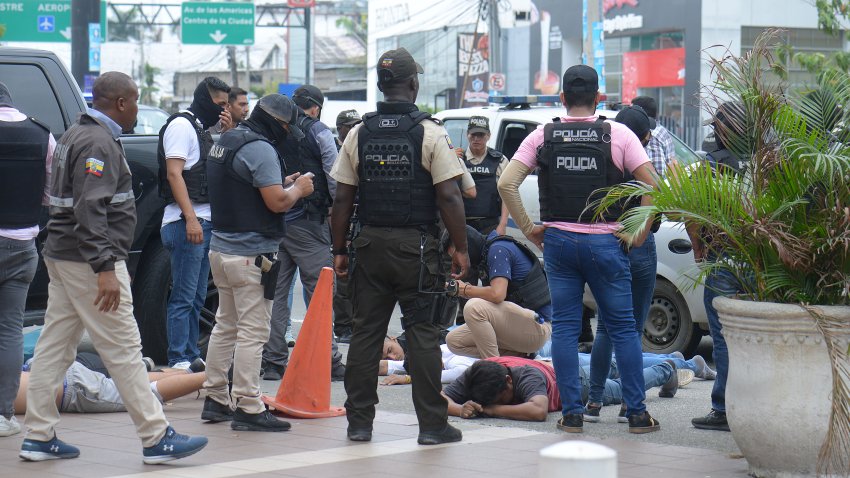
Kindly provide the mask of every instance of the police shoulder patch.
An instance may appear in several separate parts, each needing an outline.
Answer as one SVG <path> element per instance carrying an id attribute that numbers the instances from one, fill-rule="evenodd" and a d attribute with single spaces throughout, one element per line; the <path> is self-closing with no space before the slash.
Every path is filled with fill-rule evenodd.
<path id="1" fill-rule="evenodd" d="M 94 158 L 87 158 L 85 164 L 85 174 L 89 174 L 93 175 L 97 177 L 102 177 L 104 170 L 104 161 Z"/>
<path id="2" fill-rule="evenodd" d="M 440 125 L 441 125 L 442 127 L 443 123 L 440 119 L 432 117 L 427 118 L 435 123 L 435 124 Z"/>
<path id="3" fill-rule="evenodd" d="M 453 150 L 455 149 L 452 143 L 451 139 L 449 135 L 445 135 L 445 138 L 449 149 Z"/>

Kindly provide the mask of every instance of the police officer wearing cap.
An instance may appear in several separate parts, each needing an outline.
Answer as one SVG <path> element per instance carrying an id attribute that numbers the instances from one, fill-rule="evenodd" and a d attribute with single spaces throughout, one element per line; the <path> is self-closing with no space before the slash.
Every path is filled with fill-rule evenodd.
<path id="1" fill-rule="evenodd" d="M 290 429 L 290 424 L 272 416 L 261 401 L 260 380 L 261 352 L 269 336 L 272 287 L 268 290 L 263 286 L 276 277 L 275 256 L 286 229 L 284 214 L 299 200 L 313 192 L 313 184 L 309 175 L 293 174 L 283 179 L 285 167 L 275 147 L 290 136 L 298 138 L 305 136 L 296 124 L 298 108 L 288 97 L 272 93 L 260 99 L 250 117 L 235 128 L 224 133 L 211 150 L 207 162 L 213 228 L 210 246 L 210 259 L 212 274 L 219 291 L 219 305 L 215 326 L 210 336 L 204 387 L 208 392 L 202 414 L 202 420 L 217 422 L 232 420 L 231 429 L 242 431 L 282 431 Z M 233 367 L 232 390 L 228 390 L 228 370 Z"/>
<path id="2" fill-rule="evenodd" d="M 462 278 L 469 268 L 462 198 L 457 184 L 462 168 L 444 128 L 428 114 L 419 111 L 415 104 L 419 88 L 418 75 L 424 71 L 406 50 L 402 48 L 383 53 L 377 61 L 378 86 L 386 100 L 378 103 L 376 112 L 365 115 L 362 122 L 349 132 L 332 175 L 339 183 L 332 216 L 334 265 L 337 276 L 351 275 L 354 292 L 354 330 L 348 355 L 345 382 L 349 440 L 371 441 L 377 394 L 377 377 L 383 342 L 394 307 L 399 302 L 403 316 L 402 323 L 410 347 L 409 368 L 413 384 L 413 400 L 419 423 L 418 443 L 426 445 L 460 441 L 462 432 L 448 424 L 446 403 L 440 394 L 441 353 L 439 349 L 440 327 L 435 324 L 434 299 L 443 289 L 437 225 L 438 213 L 445 224 L 455 249 L 452 259 L 453 278 Z M 345 237 L 355 197 L 359 193 L 358 213 L 363 229 L 351 244 L 357 260 L 350 265 Z"/>
<path id="3" fill-rule="evenodd" d="M 321 270 L 332 265 L 330 230 L 326 221 L 336 188 L 336 181 L 328 175 L 337 159 L 337 150 L 333 136 L 329 128 L 319 120 L 324 97 L 319 89 L 312 85 L 303 85 L 293 92 L 293 100 L 297 107 L 298 116 L 295 123 L 304 134 L 304 138 L 299 140 L 290 136 L 276 146 L 289 172 L 313 173 L 314 192 L 297 203 L 286 214 L 287 230 L 279 248 L 280 269 L 272 314 L 270 338 L 263 351 L 264 369 L 264 380 L 280 380 L 288 364 L 289 352 L 287 332 L 291 317 L 291 309 L 289 301 L 290 287 L 298 270 L 308 305 L 318 281 Z M 342 380 L 344 373 L 344 364 L 336 342 L 332 337 L 332 379 Z"/>
<path id="4" fill-rule="evenodd" d="M 641 338 L 645 322 L 649 311 L 656 282 L 657 258 L 654 234 L 661 222 L 656 222 L 642 245 L 630 248 L 628 255 L 631 277 L 632 303 L 635 321 L 635 329 Z M 612 342 L 601 320 L 597 327 L 597 332 L 592 348 L 590 362 L 590 384 L 587 404 L 588 412 L 585 416 L 585 421 L 598 421 L 598 410 L 601 410 L 605 383 L 610 369 L 612 353 Z M 632 105 L 623 108 L 618 112 L 615 121 L 626 126 L 633 132 L 649 155 L 647 146 L 652 138 L 652 131 L 657 125 L 641 106 Z M 640 201 L 630 201 L 626 207 L 639 205 Z M 622 416 L 625 416 L 625 404 L 622 404 Z M 625 174 L 627 179 L 631 179 L 631 174 Z"/>
<path id="5" fill-rule="evenodd" d="M 728 297 L 743 292 L 744 288 L 737 277 L 725 269 L 716 268 L 705 278 L 704 301 L 710 334 L 713 342 L 713 354 L 717 372 L 711 395 L 711 410 L 705 416 L 692 419 L 692 424 L 695 428 L 720 431 L 730 431 L 726 416 L 725 391 L 729 368 L 728 349 L 717 312 L 713 304 L 714 298 L 720 296 Z M 747 138 L 747 116 L 743 102 L 731 101 L 721 104 L 707 124 L 713 127 L 715 135 L 716 149 L 707 154 L 706 160 L 717 173 L 733 175 L 744 174 L 749 159 L 742 156 L 750 153 L 741 146 L 752 142 L 743 140 Z M 691 226 L 686 228 L 693 247 L 694 257 L 697 262 L 722 260 L 723 251 L 718 248 L 718 244 L 712 244 L 712 238 L 707 236 L 698 228 Z"/>
<path id="6" fill-rule="evenodd" d="M 49 192 L 51 160 L 55 145 L 55 141 L 47 126 L 35 119 L 28 117 L 14 107 L 10 90 L 0 82 L 0 341 L 3 345 L 0 349 L 0 436 L 9 436 L 20 432 L 21 428 L 14 415 L 14 401 L 19 387 L 21 366 L 23 361 L 23 337 L 22 332 L 24 311 L 28 288 L 36 272 L 38 261 L 35 239 L 39 232 L 38 223 L 43 204 L 47 205 L 47 197 Z"/>
<path id="7" fill-rule="evenodd" d="M 345 110 L 339 113 L 336 119 L 336 124 L 338 135 L 337 143 L 338 145 L 338 149 L 341 149 L 346 137 L 353 127 L 361 122 L 361 116 L 357 111 L 352 109 L 353 110 Z"/>
<path id="8" fill-rule="evenodd" d="M 531 133 L 522 143 L 499 181 L 499 191 L 513 218 L 526 236 L 543 250 L 553 307 L 552 345 L 554 362 L 563 408 L 557 427 L 562 431 L 577 433 L 582 431 L 585 405 L 582 401 L 577 359 L 578 338 L 581 331 L 582 300 L 585 284 L 589 285 L 598 305 L 599 317 L 614 345 L 622 380 L 630 433 L 644 433 L 659 430 L 661 425 L 646 412 L 640 338 L 636 330 L 632 305 L 630 268 L 627 255 L 628 246 L 642 244 L 646 236 L 622 237 L 618 220 L 621 211 L 610 210 L 598 218 L 588 206 L 597 196 L 599 189 L 626 181 L 625 173 L 630 172 L 638 180 L 651 185 L 656 185 L 654 169 L 638 138 L 625 126 L 596 115 L 596 108 L 600 100 L 597 71 L 587 65 L 575 65 L 564 72 L 560 98 L 567 110 L 566 115 Z M 525 177 L 539 166 L 538 185 L 542 225 L 535 225 L 528 217 L 519 194 L 519 187 Z"/>
<path id="9" fill-rule="evenodd" d="M 499 152 L 486 145 L 491 136 L 488 117 L 480 116 L 472 116 L 469 120 L 467 131 L 468 147 L 466 151 L 460 148 L 456 150 L 474 179 L 476 190 L 476 196 L 472 198 L 464 198 L 466 222 L 482 234 L 486 235 L 495 230 L 502 236 L 506 233 L 508 217 L 507 209 L 503 205 L 497 189 L 498 179 L 509 161 Z"/>

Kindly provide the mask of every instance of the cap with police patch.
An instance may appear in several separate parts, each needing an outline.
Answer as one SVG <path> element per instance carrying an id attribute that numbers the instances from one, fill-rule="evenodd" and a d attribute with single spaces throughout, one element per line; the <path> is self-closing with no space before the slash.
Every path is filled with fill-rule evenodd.
<path id="1" fill-rule="evenodd" d="M 563 81 L 562 88 L 565 93 L 597 92 L 599 88 L 598 83 L 598 74 L 595 69 L 586 65 L 581 64 L 572 66 L 566 70 L 563 76 Z"/>
<path id="2" fill-rule="evenodd" d="M 298 108 L 291 99 L 284 95 L 274 93 L 261 97 L 256 106 L 261 109 L 269 115 L 289 125 L 289 132 L 295 139 L 299 140 L 305 137 L 303 131 L 296 125 L 297 113 Z"/>
<path id="3" fill-rule="evenodd" d="M 643 140 L 648 132 L 656 128 L 656 121 L 649 117 L 643 108 L 637 105 L 631 105 L 620 110 L 616 116 L 615 121 L 623 124 L 629 128 L 639 139 Z"/>
<path id="4" fill-rule="evenodd" d="M 490 133 L 489 122 L 489 118 L 482 116 L 472 116 L 469 120 L 467 130 L 467 132 L 471 134 L 476 133 Z"/>
<path id="5" fill-rule="evenodd" d="M 424 73 L 422 66 L 415 62 L 410 53 L 404 48 L 400 48 L 395 50 L 390 50 L 382 54 L 378 60 L 377 65 L 378 82 L 384 82 L 392 80 L 406 79 L 415 75 Z"/>
<path id="6" fill-rule="evenodd" d="M 345 110 L 339 113 L 336 119 L 336 126 L 349 125 L 355 125 L 361 121 L 361 117 L 357 111 L 352 109 L 353 110 Z"/>

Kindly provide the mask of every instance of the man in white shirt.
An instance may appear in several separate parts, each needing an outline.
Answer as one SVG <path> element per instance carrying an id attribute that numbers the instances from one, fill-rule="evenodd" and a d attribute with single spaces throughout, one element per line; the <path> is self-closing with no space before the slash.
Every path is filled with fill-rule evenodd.
<path id="1" fill-rule="evenodd" d="M 208 256 L 212 228 L 206 176 L 206 159 L 213 142 L 211 134 L 206 130 L 220 123 L 223 132 L 232 127 L 232 120 L 227 107 L 230 87 L 217 77 L 206 77 L 196 88 L 193 101 L 188 109 L 171 116 L 161 131 L 158 150 L 160 185 L 160 193 L 169 203 L 165 208 L 160 235 L 164 246 L 171 253 L 172 288 L 167 309 L 168 365 L 173 368 L 188 369 L 193 361 L 200 359 L 200 353 L 197 346 L 200 311 L 205 301 L 210 267 Z"/>

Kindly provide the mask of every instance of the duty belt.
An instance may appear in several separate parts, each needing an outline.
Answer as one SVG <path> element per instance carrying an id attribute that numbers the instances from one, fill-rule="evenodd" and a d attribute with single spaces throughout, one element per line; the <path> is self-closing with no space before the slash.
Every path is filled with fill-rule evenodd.
<path id="1" fill-rule="evenodd" d="M 51 196 L 49 196 L 49 202 L 50 206 L 69 208 L 73 208 L 73 198 L 66 198 Z M 108 204 L 119 204 L 134 199 L 133 191 L 114 194 Z"/>

